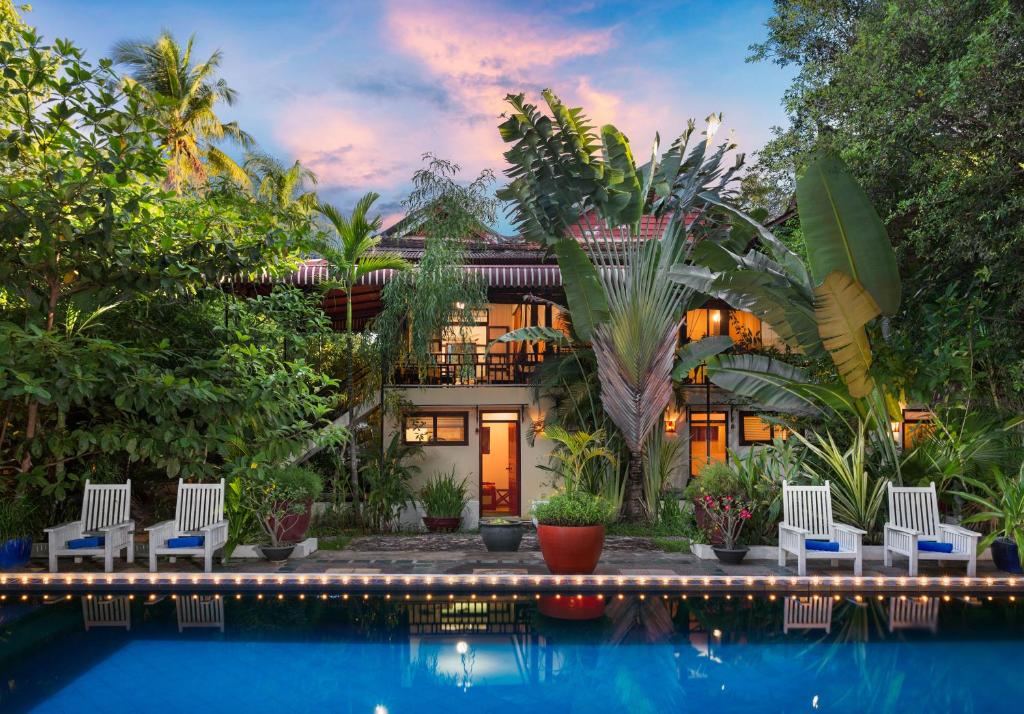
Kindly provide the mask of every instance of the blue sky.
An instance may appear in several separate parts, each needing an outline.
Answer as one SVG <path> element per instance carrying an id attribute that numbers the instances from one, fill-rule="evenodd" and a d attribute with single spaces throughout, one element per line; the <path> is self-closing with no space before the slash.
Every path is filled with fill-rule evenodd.
<path id="1" fill-rule="evenodd" d="M 183 40 L 194 32 L 202 57 L 219 47 L 225 55 L 221 74 L 240 92 L 240 102 L 221 113 L 255 135 L 263 149 L 289 161 L 297 157 L 318 172 L 321 195 L 346 207 L 368 189 L 383 194 L 379 207 L 391 220 L 401 212 L 399 203 L 424 151 L 461 163 L 467 179 L 484 168 L 503 169 L 502 146 L 496 130 L 506 93 L 524 91 L 539 100 L 538 90 L 550 86 L 569 104 L 582 106 L 597 124 L 614 123 L 627 134 L 637 155 L 647 154 L 656 130 L 666 139 L 682 131 L 689 116 L 701 120 L 712 112 L 722 112 L 741 149 L 750 155 L 769 137 L 770 126 L 785 123 L 780 101 L 791 74 L 771 64 L 746 64 L 747 46 L 763 38 L 771 7 L 770 0 L 678 0 L 674 2 L 588 2 L 392 0 L 377 2 L 327 2 L 323 0 L 132 0 L 37 0 L 25 18 L 47 37 L 70 37 L 94 59 L 108 55 L 115 40 L 154 37 L 164 27 Z"/>

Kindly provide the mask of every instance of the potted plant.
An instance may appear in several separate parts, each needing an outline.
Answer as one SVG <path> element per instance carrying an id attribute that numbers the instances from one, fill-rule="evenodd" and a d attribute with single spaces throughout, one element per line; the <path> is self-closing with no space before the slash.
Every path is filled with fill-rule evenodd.
<path id="1" fill-rule="evenodd" d="M 546 501 L 537 503 L 534 509 L 539 544 L 547 567 L 553 574 L 589 574 L 595 570 L 602 551 L 606 524 L 614 520 L 618 509 L 611 501 L 588 490 L 585 485 L 593 482 L 593 476 L 601 474 L 601 469 L 613 468 L 616 464 L 616 457 L 606 446 L 603 431 L 570 433 L 559 426 L 548 426 L 542 436 L 556 442 L 549 468 L 561 482 L 561 491 Z"/>
<path id="2" fill-rule="evenodd" d="M 243 491 L 246 505 L 254 515 L 269 542 L 260 545 L 260 551 L 270 561 L 277 562 L 286 561 L 296 546 L 296 540 L 289 537 L 296 532 L 296 523 L 301 521 L 310 504 L 322 491 L 322 482 L 316 473 L 300 467 L 284 467 L 248 477 Z"/>
<path id="3" fill-rule="evenodd" d="M 501 517 L 488 519 L 480 522 L 480 533 L 487 550 L 491 552 L 514 552 L 518 551 L 524 532 L 522 520 Z"/>
<path id="4" fill-rule="evenodd" d="M 723 495 L 744 493 L 742 484 L 737 474 L 729 464 L 720 462 L 710 462 L 701 467 L 696 478 L 690 480 L 684 492 L 685 498 L 695 504 L 695 516 L 698 528 L 708 536 L 709 545 L 720 547 L 724 545 L 724 535 L 708 512 L 701 505 L 707 495 L 716 498 Z"/>
<path id="5" fill-rule="evenodd" d="M 615 518 L 617 509 L 614 503 L 603 497 L 578 488 L 554 494 L 547 502 L 537 504 L 535 510 L 538 538 L 542 554 L 549 571 L 554 574 L 591 574 L 596 569 L 603 547 L 606 525 Z"/>
<path id="6" fill-rule="evenodd" d="M 21 567 L 28 563 L 31 557 L 32 539 L 35 523 L 35 509 L 29 501 L 23 497 L 0 499 L 0 569 L 11 569 Z"/>
<path id="7" fill-rule="evenodd" d="M 739 564 L 747 554 L 749 548 L 739 545 L 738 540 L 743 527 L 752 516 L 751 505 L 741 496 L 730 494 L 711 495 L 707 494 L 698 500 L 697 507 L 705 513 L 715 529 L 722 537 L 722 544 L 712 546 L 715 555 L 721 562 L 729 564 Z"/>
<path id="8" fill-rule="evenodd" d="M 458 480 L 457 473 L 454 467 L 450 472 L 434 474 L 420 490 L 419 495 L 426 515 L 421 519 L 429 532 L 437 533 L 441 532 L 448 533 L 457 531 L 461 523 L 463 510 L 468 502 L 468 497 L 465 479 Z"/>
<path id="9" fill-rule="evenodd" d="M 1023 573 L 1021 557 L 1024 552 L 1024 463 L 1015 478 L 1007 478 L 997 469 L 993 475 L 994 485 L 973 479 L 965 479 L 966 483 L 976 489 L 979 493 L 957 492 L 959 496 L 979 507 L 980 511 L 964 519 L 963 524 L 995 522 L 996 527 L 979 541 L 979 550 L 991 546 L 993 564 L 1004 572 L 1019 574 Z"/>

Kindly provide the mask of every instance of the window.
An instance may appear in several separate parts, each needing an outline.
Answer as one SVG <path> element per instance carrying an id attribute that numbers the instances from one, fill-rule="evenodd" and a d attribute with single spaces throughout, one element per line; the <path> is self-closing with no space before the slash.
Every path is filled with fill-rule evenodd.
<path id="1" fill-rule="evenodd" d="M 740 412 L 740 445 L 766 444 L 777 438 L 785 440 L 789 435 L 789 430 L 771 422 L 754 412 Z"/>
<path id="2" fill-rule="evenodd" d="M 913 449 L 926 439 L 933 429 L 931 412 L 924 410 L 903 410 L 902 435 L 902 445 L 904 449 Z"/>
<path id="3" fill-rule="evenodd" d="M 468 414 L 463 412 L 448 413 L 444 412 L 419 412 L 404 416 L 403 429 L 403 442 L 407 444 L 436 445 L 468 445 Z"/>
<path id="4" fill-rule="evenodd" d="M 693 476 L 697 475 L 702 467 L 708 463 L 715 462 L 725 462 L 727 458 L 728 434 L 728 412 L 722 411 L 689 410 L 690 461 L 690 471 Z"/>

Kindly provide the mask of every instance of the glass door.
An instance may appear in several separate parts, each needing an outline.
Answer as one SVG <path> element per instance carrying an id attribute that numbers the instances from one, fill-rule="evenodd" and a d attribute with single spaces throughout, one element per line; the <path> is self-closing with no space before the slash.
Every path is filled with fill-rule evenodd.
<path id="1" fill-rule="evenodd" d="M 480 516 L 520 516 L 520 414 L 516 411 L 485 411 L 480 414 Z"/>

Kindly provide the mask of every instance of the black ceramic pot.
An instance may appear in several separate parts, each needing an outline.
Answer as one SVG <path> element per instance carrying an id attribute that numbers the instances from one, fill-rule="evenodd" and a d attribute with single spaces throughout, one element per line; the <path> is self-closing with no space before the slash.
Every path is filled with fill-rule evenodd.
<path id="1" fill-rule="evenodd" d="M 991 549 L 993 563 L 999 570 L 1010 573 L 1019 574 L 1024 573 L 1021 563 L 1020 556 L 1016 542 L 1009 538 L 1001 537 L 996 539 L 992 542 Z"/>
<path id="2" fill-rule="evenodd" d="M 506 523 L 500 524 L 480 523 L 480 532 L 486 548 L 491 552 L 513 552 L 518 551 L 523 535 L 524 530 L 521 523 Z"/>
<path id="3" fill-rule="evenodd" d="M 277 546 L 261 545 L 260 550 L 263 556 L 268 560 L 272 562 L 282 562 L 287 560 L 295 548 L 295 545 L 283 545 Z"/>
<path id="4" fill-rule="evenodd" d="M 737 565 L 741 563 L 747 554 L 749 549 L 745 547 L 730 549 L 722 547 L 712 547 L 713 551 L 718 559 L 725 564 Z"/>

